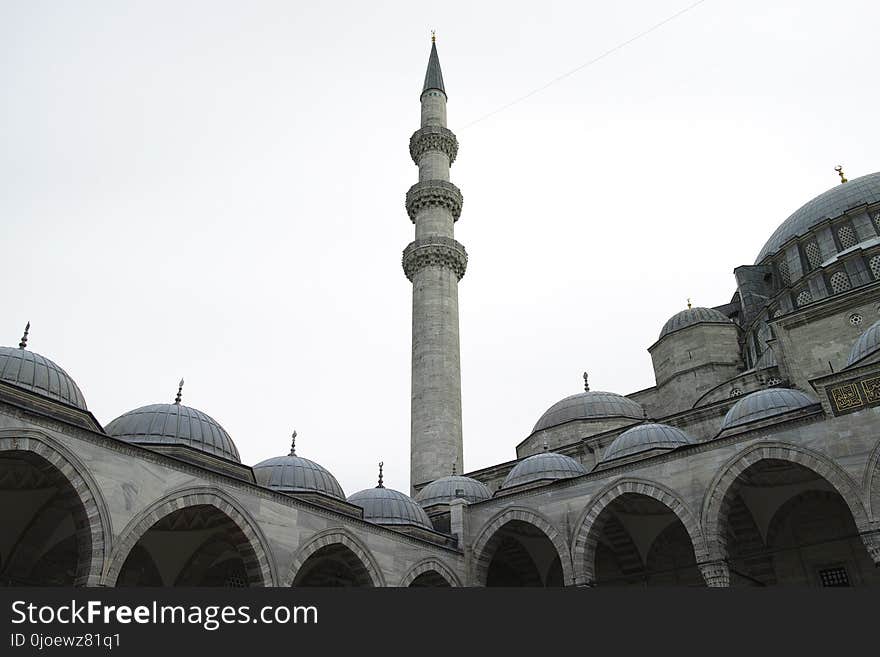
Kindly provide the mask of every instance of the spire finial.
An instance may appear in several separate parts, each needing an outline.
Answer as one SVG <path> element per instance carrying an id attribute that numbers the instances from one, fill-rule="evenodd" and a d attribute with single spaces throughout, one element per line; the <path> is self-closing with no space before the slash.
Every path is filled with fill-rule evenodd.
<path id="1" fill-rule="evenodd" d="M 588 374 L 585 370 L 583 373 L 584 387 L 585 392 L 589 392 L 590 390 L 588 378 Z"/>
<path id="2" fill-rule="evenodd" d="M 692 308 L 691 298 L 687 298 L 687 308 L 690 309 Z"/>
<path id="3" fill-rule="evenodd" d="M 184 384 L 184 380 L 182 377 L 179 382 L 179 385 L 177 393 L 174 404 L 180 405 L 182 398 L 182 389 Z"/>
<path id="4" fill-rule="evenodd" d="M 837 172 L 840 177 L 841 181 L 841 184 L 848 182 L 848 181 L 844 174 L 842 165 L 839 165 L 835 167 L 835 171 Z"/>
<path id="5" fill-rule="evenodd" d="M 436 43 L 436 37 L 435 30 L 432 30 L 431 33 L 431 38 L 432 44 Z"/>
<path id="6" fill-rule="evenodd" d="M 454 461 L 452 464 L 452 476 L 455 476 L 456 474 L 456 464 Z"/>
<path id="7" fill-rule="evenodd" d="M 384 488 L 383 481 L 383 468 L 384 464 L 383 462 L 379 462 L 379 472 L 378 483 L 377 488 Z"/>
<path id="8" fill-rule="evenodd" d="M 543 451 L 545 451 L 545 452 L 549 450 L 549 446 L 547 441 L 546 438 L 543 442 Z"/>
<path id="9" fill-rule="evenodd" d="M 295 445 L 297 434 L 297 432 L 298 431 L 294 430 L 291 437 L 291 443 L 290 456 L 295 456 Z"/>
<path id="10" fill-rule="evenodd" d="M 30 326 L 30 322 L 28 321 L 25 328 L 24 332 L 19 345 L 19 349 L 25 349 L 27 345 L 28 337 Z"/>

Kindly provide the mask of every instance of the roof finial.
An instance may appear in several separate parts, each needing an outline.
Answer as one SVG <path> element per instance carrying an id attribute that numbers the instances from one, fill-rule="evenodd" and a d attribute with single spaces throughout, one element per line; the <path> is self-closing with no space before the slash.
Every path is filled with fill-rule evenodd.
<path id="1" fill-rule="evenodd" d="M 28 337 L 30 326 L 29 320 L 27 323 L 21 340 L 19 346 L 20 349 L 25 349 L 27 345 Z"/>
<path id="2" fill-rule="evenodd" d="M 297 431 L 295 430 L 294 430 L 291 437 L 291 443 L 290 456 L 295 456 L 295 443 L 297 435 Z"/>
<path id="3" fill-rule="evenodd" d="M 435 30 L 432 30 L 431 32 L 431 36 L 432 44 L 436 43 L 436 37 Z"/>
<path id="4" fill-rule="evenodd" d="M 454 461 L 452 464 L 452 476 L 455 476 L 456 474 L 456 464 Z"/>
<path id="5" fill-rule="evenodd" d="M 383 462 L 379 462 L 379 472 L 378 483 L 377 488 L 384 488 L 383 481 L 383 468 L 384 464 Z"/>
<path id="6" fill-rule="evenodd" d="M 691 298 L 687 298 L 687 308 L 690 309 L 692 308 Z"/>
<path id="7" fill-rule="evenodd" d="M 549 450 L 549 446 L 547 441 L 546 438 L 543 442 L 543 451 L 545 451 L 545 452 Z"/>
<path id="8" fill-rule="evenodd" d="M 588 373 L 584 370 L 583 376 L 584 384 L 584 388 L 585 392 L 589 392 L 590 390 L 588 379 Z"/>
<path id="9" fill-rule="evenodd" d="M 185 379 L 181 378 L 178 389 L 174 404 L 179 405 L 180 405 L 182 398 L 182 389 L 184 384 L 184 380 Z"/>
<path id="10" fill-rule="evenodd" d="M 842 165 L 839 165 L 835 167 L 835 171 L 837 172 L 840 177 L 841 181 L 841 184 L 848 182 L 848 181 L 844 174 L 843 170 Z"/>

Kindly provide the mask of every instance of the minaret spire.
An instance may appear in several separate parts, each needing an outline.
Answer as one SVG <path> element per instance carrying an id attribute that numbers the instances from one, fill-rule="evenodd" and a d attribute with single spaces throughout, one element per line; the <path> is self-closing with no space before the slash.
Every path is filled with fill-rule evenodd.
<path id="1" fill-rule="evenodd" d="M 410 138 L 410 155 L 419 169 L 419 181 L 406 193 L 406 210 L 415 227 L 415 239 L 404 251 L 402 261 L 404 272 L 413 285 L 412 328 L 411 449 L 411 487 L 423 484 L 448 475 L 448 464 L 453 461 L 464 472 L 463 462 L 458 299 L 458 282 L 464 275 L 467 263 L 466 250 L 454 237 L 454 225 L 461 213 L 463 199 L 460 190 L 449 181 L 449 170 L 457 155 L 458 145 L 456 137 L 447 127 L 446 94 L 435 41 L 433 38 L 421 97 L 421 127 Z"/>

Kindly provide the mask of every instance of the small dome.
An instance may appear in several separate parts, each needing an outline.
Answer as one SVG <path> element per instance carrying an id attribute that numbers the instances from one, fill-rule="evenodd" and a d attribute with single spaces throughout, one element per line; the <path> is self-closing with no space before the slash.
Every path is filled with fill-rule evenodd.
<path id="1" fill-rule="evenodd" d="M 637 420 L 642 420 L 644 416 L 644 411 L 640 404 L 619 394 L 599 391 L 589 391 L 567 397 L 550 407 L 541 417 L 533 428 L 533 432 L 549 428 L 572 420 L 588 420 L 620 417 Z"/>
<path id="2" fill-rule="evenodd" d="M 253 470 L 256 482 L 261 485 L 284 493 L 313 492 L 323 493 L 341 500 L 345 499 L 344 492 L 335 477 L 323 467 L 312 461 L 295 455 L 295 448 L 293 444 L 289 454 L 265 460 L 253 466 Z"/>
<path id="3" fill-rule="evenodd" d="M 756 265 L 779 251 L 780 247 L 793 237 L 804 235 L 817 225 L 828 219 L 835 219 L 851 209 L 871 203 L 880 201 L 880 171 L 851 180 L 844 184 L 838 184 L 808 202 L 796 211 L 783 222 L 772 235 L 756 258 Z"/>
<path id="4" fill-rule="evenodd" d="M 722 430 L 747 424 L 759 420 L 772 417 L 816 404 L 815 400 L 799 390 L 780 388 L 770 388 L 751 393 L 744 397 L 730 408 L 722 422 L 721 426 Z"/>
<path id="5" fill-rule="evenodd" d="M 721 312 L 712 308 L 698 307 L 693 307 L 681 311 L 672 316 L 663 326 L 658 339 L 661 339 L 671 333 L 689 326 L 702 323 L 717 323 L 732 324 L 731 320 Z"/>
<path id="6" fill-rule="evenodd" d="M 612 460 L 655 449 L 671 450 L 694 442 L 684 431 L 668 425 L 655 423 L 646 423 L 630 428 L 619 435 L 605 451 L 601 460 L 603 462 Z"/>
<path id="7" fill-rule="evenodd" d="M 108 424 L 105 430 L 108 435 L 136 444 L 153 445 L 159 444 L 170 445 L 185 445 L 206 453 L 240 463 L 239 453 L 228 433 L 211 417 L 196 409 L 175 403 L 173 404 L 153 404 L 136 409 L 122 415 Z"/>
<path id="8" fill-rule="evenodd" d="M 851 365 L 880 349 L 880 319 L 867 329 L 856 341 L 853 346 L 848 359 L 847 365 Z"/>
<path id="9" fill-rule="evenodd" d="M 412 525 L 432 530 L 433 526 L 425 511 L 411 498 L 402 492 L 382 487 L 377 487 L 360 491 L 350 496 L 347 501 L 352 504 L 359 506 L 364 510 L 364 519 L 382 525 Z"/>
<path id="10" fill-rule="evenodd" d="M 47 358 L 23 348 L 0 347 L 0 380 L 15 386 L 75 407 L 87 412 L 86 402 L 80 390 L 72 378 L 59 366 Z"/>
<path id="11" fill-rule="evenodd" d="M 427 485 L 418 493 L 416 500 L 421 506 L 426 507 L 438 504 L 447 504 L 456 498 L 462 498 L 471 504 L 491 498 L 491 493 L 487 486 L 478 480 L 461 475 L 451 475 L 436 480 Z"/>
<path id="12" fill-rule="evenodd" d="M 557 480 L 575 477 L 586 474 L 585 468 L 577 461 L 567 456 L 552 452 L 547 451 L 527 457 L 520 461 L 509 473 L 500 488 L 505 489 L 542 480 Z"/>

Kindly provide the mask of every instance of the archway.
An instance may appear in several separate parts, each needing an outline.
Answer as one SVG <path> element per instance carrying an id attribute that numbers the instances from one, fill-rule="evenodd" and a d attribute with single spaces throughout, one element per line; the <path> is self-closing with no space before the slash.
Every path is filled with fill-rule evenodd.
<path id="1" fill-rule="evenodd" d="M 561 559 L 556 547 L 544 531 L 532 523 L 521 520 L 509 520 L 492 534 L 482 551 L 481 562 L 485 563 L 482 572 L 486 586 L 558 587 L 564 586 L 563 573 Z"/>
<path id="2" fill-rule="evenodd" d="M 368 569 L 355 553 L 348 547 L 340 543 L 334 543 L 318 549 L 309 556 L 297 572 L 292 585 L 297 586 L 330 587 L 372 587 L 372 582 Z"/>
<path id="3" fill-rule="evenodd" d="M 435 588 L 440 587 L 451 587 L 451 585 L 441 574 L 436 571 L 431 570 L 418 575 L 409 585 L 409 587 L 431 587 Z"/>
<path id="4" fill-rule="evenodd" d="M 99 582 L 104 553 L 104 534 L 103 517 L 91 488 L 69 458 L 40 440 L 26 438 L 0 438 L 0 523 L 3 527 L 0 537 L 0 585 L 31 586 L 69 586 L 95 585 Z"/>
<path id="5" fill-rule="evenodd" d="M 704 582 L 698 565 L 690 535 L 679 517 L 664 503 L 650 496 L 636 493 L 625 493 L 616 497 L 602 509 L 588 532 L 595 540 L 592 569 L 594 586 L 702 586 Z"/>
<path id="6" fill-rule="evenodd" d="M 778 458 L 755 459 L 740 471 L 730 483 L 717 506 L 717 545 L 728 566 L 731 586 L 761 586 L 784 585 L 813 586 L 850 586 L 880 584 L 880 575 L 866 549 L 852 512 L 852 504 L 860 504 L 857 500 L 847 500 L 828 479 L 806 465 Z"/>
<path id="7" fill-rule="evenodd" d="M 432 556 L 419 562 L 410 569 L 401 580 L 399 586 L 404 587 L 460 587 L 461 583 L 456 574 L 442 561 Z"/>

